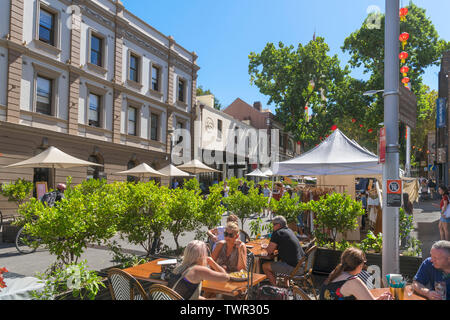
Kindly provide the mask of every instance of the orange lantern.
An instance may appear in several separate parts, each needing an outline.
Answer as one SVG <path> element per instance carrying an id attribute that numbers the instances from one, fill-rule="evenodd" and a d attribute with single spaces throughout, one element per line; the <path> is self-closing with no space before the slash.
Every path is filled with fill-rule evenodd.
<path id="1" fill-rule="evenodd" d="M 404 87 L 408 87 L 408 82 L 409 84 L 410 80 L 408 77 L 404 77 L 402 80 L 402 83 L 406 86 Z"/>
<path id="2" fill-rule="evenodd" d="M 373 129 L 369 129 L 368 132 L 368 133 L 372 133 L 373 131 Z"/>
<path id="3" fill-rule="evenodd" d="M 353 118 L 352 121 L 352 123 L 356 123 L 357 120 Z"/>
<path id="4" fill-rule="evenodd" d="M 405 78 L 407 75 L 407 74 L 410 70 L 408 66 L 403 66 L 400 70 L 400 71 L 403 75 Z"/>
<path id="5" fill-rule="evenodd" d="M 404 63 L 405 63 L 406 60 L 409 56 L 410 55 L 406 52 L 404 51 L 399 54 L 399 58 L 403 64 Z"/>
<path id="6" fill-rule="evenodd" d="M 408 33 L 407 32 L 403 32 L 405 33 L 400 34 L 399 40 L 401 41 L 402 45 L 402 49 L 404 50 L 405 45 L 406 45 L 409 38 L 410 37 Z"/>
<path id="7" fill-rule="evenodd" d="M 400 21 L 404 22 L 405 20 L 406 22 L 406 17 L 408 13 L 408 8 L 401 8 L 399 13 L 400 17 Z"/>
<path id="8" fill-rule="evenodd" d="M 337 130 L 338 127 L 335 125 L 334 124 L 331 128 L 332 132 L 333 131 Z"/>

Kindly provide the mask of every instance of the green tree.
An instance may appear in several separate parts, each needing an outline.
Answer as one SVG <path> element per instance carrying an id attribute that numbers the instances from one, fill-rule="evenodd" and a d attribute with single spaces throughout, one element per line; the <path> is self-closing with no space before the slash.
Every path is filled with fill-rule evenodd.
<path id="1" fill-rule="evenodd" d="M 418 120 L 423 119 L 430 116 L 432 112 L 429 104 L 423 101 L 429 93 L 429 88 L 423 85 L 422 76 L 427 68 L 434 65 L 439 65 L 443 52 L 450 49 L 450 43 L 440 38 L 432 22 L 426 15 L 425 9 L 418 7 L 411 1 L 408 7 L 409 11 L 406 22 L 400 22 L 400 31 L 409 33 L 410 37 L 405 48 L 409 56 L 405 64 L 411 68 L 407 76 L 411 79 L 412 89 L 418 100 Z M 370 16 L 366 19 L 362 26 L 345 39 L 342 50 L 350 55 L 349 65 L 353 68 L 362 68 L 364 73 L 369 75 L 369 80 L 361 82 L 360 95 L 365 91 L 384 88 L 384 48 L 385 26 L 385 16 L 381 15 L 380 29 L 370 27 Z M 366 130 L 370 127 L 375 130 L 379 128 L 378 124 L 384 121 L 384 100 L 381 94 L 369 98 L 367 105 L 359 110 L 359 105 L 354 107 L 349 103 L 348 116 L 358 119 L 358 123 L 364 123 Z M 423 140 L 425 135 L 423 124 L 419 124 L 412 136 L 417 140 Z M 349 136 L 360 141 L 366 141 L 367 137 L 354 135 Z M 403 131 L 400 137 L 404 137 Z"/>
<path id="2" fill-rule="evenodd" d="M 286 218 L 288 223 L 297 223 L 297 216 L 304 211 L 304 207 L 300 200 L 299 196 L 297 195 L 293 198 L 290 197 L 289 193 L 285 193 L 282 198 L 278 201 L 271 201 L 271 205 L 273 212 Z"/>
<path id="3" fill-rule="evenodd" d="M 93 243 L 102 244 L 115 235 L 116 231 L 116 222 L 119 214 L 123 212 L 125 207 L 123 201 L 126 197 L 127 189 L 123 183 L 116 183 L 109 185 L 105 185 L 93 192 L 87 194 L 84 189 L 94 189 L 91 184 L 96 182 L 92 180 L 84 182 L 80 185 L 73 188 L 69 185 L 62 200 L 55 203 L 54 207 L 45 206 L 38 200 L 33 198 L 19 208 L 25 222 L 25 231 L 35 237 L 41 239 L 41 244 L 45 245 L 51 254 L 56 255 L 58 262 L 64 264 L 76 263 L 88 245 Z"/>
<path id="4" fill-rule="evenodd" d="M 28 197 L 30 197 L 31 193 L 33 190 L 33 183 L 20 178 L 14 182 L 2 184 L 0 190 L 0 194 L 8 198 L 8 201 L 15 202 L 19 206 L 25 202 Z"/>
<path id="5" fill-rule="evenodd" d="M 331 132 L 331 128 L 336 118 L 342 115 L 343 107 L 349 101 L 344 101 L 344 90 L 354 84 L 348 75 L 349 71 L 347 67 L 341 68 L 337 55 L 328 56 L 329 48 L 324 39 L 319 37 L 305 45 L 299 44 L 296 50 L 293 46 L 285 46 L 281 41 L 278 45 L 278 49 L 273 43 L 268 43 L 260 54 L 251 52 L 249 56 L 249 73 L 251 77 L 251 84 L 255 84 L 262 94 L 269 96 L 269 104 L 275 103 L 277 119 L 285 125 L 285 130 L 291 132 L 297 141 L 301 141 L 306 148 L 311 148 L 320 141 L 320 137 L 324 137 Z M 308 117 L 305 107 L 312 109 L 312 116 Z"/>
<path id="6" fill-rule="evenodd" d="M 316 219 L 313 221 L 316 227 L 315 231 L 318 239 L 323 242 L 327 231 L 329 231 L 333 242 L 333 249 L 336 249 L 336 239 L 338 234 L 347 232 L 356 229 L 358 225 L 358 217 L 364 215 L 361 202 L 353 200 L 349 195 L 334 193 L 324 197 L 317 201 L 311 201 L 304 205 L 305 210 L 312 210 L 316 215 Z"/>
<path id="7" fill-rule="evenodd" d="M 166 187 L 160 187 L 153 181 L 146 183 L 128 184 L 127 186 L 129 191 L 125 200 L 126 204 L 126 210 L 120 216 L 118 223 L 118 231 L 120 231 L 121 238 L 126 239 L 131 243 L 142 246 L 147 253 L 147 256 L 150 256 L 153 241 L 160 236 L 163 231 L 167 229 L 170 222 L 169 211 L 170 200 L 169 189 Z"/>
<path id="8" fill-rule="evenodd" d="M 208 95 L 215 95 L 208 89 L 209 90 L 204 90 L 202 86 L 198 86 L 197 89 L 196 94 L 197 96 Z M 221 110 L 223 107 L 219 100 L 215 96 L 214 99 L 214 108 L 218 110 Z"/>
<path id="9" fill-rule="evenodd" d="M 180 248 L 179 237 L 186 232 L 194 231 L 201 226 L 200 219 L 201 198 L 196 192 L 195 190 L 189 190 L 178 188 L 169 190 L 169 202 L 168 208 L 169 224 L 167 229 L 172 233 L 176 246 L 177 252 Z"/>

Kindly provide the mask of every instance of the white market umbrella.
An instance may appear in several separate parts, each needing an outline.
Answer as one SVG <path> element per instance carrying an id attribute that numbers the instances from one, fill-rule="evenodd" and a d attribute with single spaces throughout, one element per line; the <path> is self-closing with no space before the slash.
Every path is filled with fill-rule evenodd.
<path id="1" fill-rule="evenodd" d="M 154 169 L 145 163 L 143 163 L 129 170 L 116 173 L 116 174 L 123 175 L 137 176 L 141 178 L 148 177 L 162 177 L 166 176 L 166 175 Z"/>
<path id="2" fill-rule="evenodd" d="M 56 179 L 56 168 L 66 169 L 71 168 L 81 167 L 96 166 L 103 166 L 103 165 L 79 159 L 69 155 L 63 152 L 55 147 L 52 146 L 47 149 L 41 153 L 27 160 L 22 161 L 15 164 L 9 165 L 3 168 L 49 168 L 53 169 L 53 185 L 55 189 L 56 187 L 55 183 Z"/>
<path id="3" fill-rule="evenodd" d="M 266 170 L 262 172 L 265 176 L 269 177 L 273 176 L 273 172 L 269 169 Z"/>
<path id="4" fill-rule="evenodd" d="M 256 169 L 256 170 L 248 174 L 245 175 L 247 176 L 254 177 L 258 177 L 267 178 L 267 175 L 263 174 L 260 169 Z"/>
<path id="5" fill-rule="evenodd" d="M 158 171 L 161 173 L 165 175 L 165 176 L 174 177 L 186 177 L 191 176 L 189 173 L 185 172 L 170 164 L 170 165 L 167 166 L 160 170 Z"/>
<path id="6" fill-rule="evenodd" d="M 193 160 L 177 167 L 178 169 L 194 174 L 204 173 L 221 172 L 217 170 L 209 167 L 204 164 L 200 161 L 196 159 Z"/>

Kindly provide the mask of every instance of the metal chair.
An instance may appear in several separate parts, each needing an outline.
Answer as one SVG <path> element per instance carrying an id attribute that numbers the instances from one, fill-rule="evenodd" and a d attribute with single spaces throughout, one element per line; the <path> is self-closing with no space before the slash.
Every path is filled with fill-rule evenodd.
<path id="1" fill-rule="evenodd" d="M 245 243 L 247 243 L 251 241 L 251 239 L 249 235 L 243 230 L 240 230 L 240 240 Z"/>
<path id="2" fill-rule="evenodd" d="M 255 259 L 254 255 L 251 251 L 247 249 L 247 271 L 248 275 L 247 286 L 247 291 L 245 299 L 250 301 L 253 297 L 253 275 L 254 263 Z"/>
<path id="3" fill-rule="evenodd" d="M 115 300 L 149 300 L 149 298 L 145 291 L 139 282 L 132 276 L 126 272 L 117 268 L 113 268 L 108 271 L 107 275 L 109 282 L 109 287 L 112 299 Z"/>
<path id="4" fill-rule="evenodd" d="M 177 292 L 170 288 L 160 284 L 153 284 L 149 289 L 149 294 L 151 299 L 154 300 L 184 300 Z"/>

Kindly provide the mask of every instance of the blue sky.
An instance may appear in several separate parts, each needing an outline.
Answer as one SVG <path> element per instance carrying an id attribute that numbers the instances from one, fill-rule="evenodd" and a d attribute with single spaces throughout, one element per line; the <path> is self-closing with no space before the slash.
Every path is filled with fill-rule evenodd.
<path id="1" fill-rule="evenodd" d="M 269 98 L 261 94 L 256 86 L 251 86 L 248 71 L 248 56 L 251 51 L 260 53 L 268 41 L 276 44 L 280 41 L 287 45 L 305 44 L 311 40 L 314 34 L 324 37 L 330 48 L 330 54 L 337 54 L 343 66 L 347 63 L 349 57 L 340 50 L 345 38 L 360 27 L 370 6 L 378 6 L 384 14 L 385 0 L 229 0 L 225 1 L 209 0 L 122 0 L 126 8 L 164 34 L 173 36 L 177 42 L 189 51 L 195 51 L 199 57 L 197 62 L 201 69 L 198 74 L 198 84 L 212 91 L 225 108 L 238 97 L 251 104 L 255 101 L 261 101 L 264 106 L 274 110 L 274 106 L 267 106 Z M 450 41 L 450 25 L 447 20 L 450 9 L 450 0 L 413 0 L 415 4 L 426 9 L 427 16 L 431 18 L 441 38 Z M 439 67 L 430 67 L 424 76 L 424 82 L 437 91 Z M 352 75 L 357 78 L 365 78 L 360 70 L 355 70 Z M 405 7 L 410 0 L 402 0 L 401 2 Z"/>

